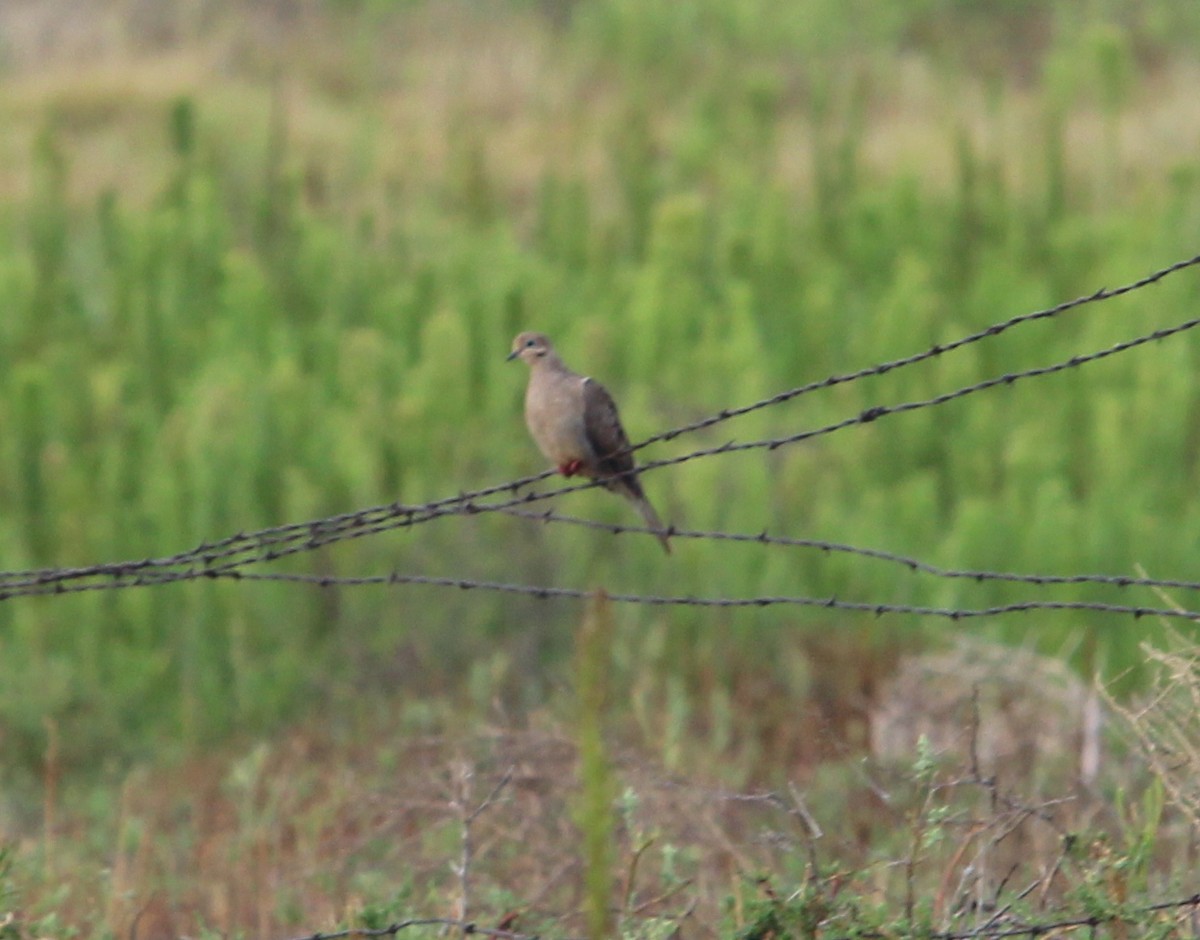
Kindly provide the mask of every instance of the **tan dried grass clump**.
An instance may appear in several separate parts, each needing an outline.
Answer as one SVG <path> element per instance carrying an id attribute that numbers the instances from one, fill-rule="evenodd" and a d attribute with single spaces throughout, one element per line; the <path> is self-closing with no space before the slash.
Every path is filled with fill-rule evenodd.
<path id="1" fill-rule="evenodd" d="M 1148 693 L 1134 705 L 1122 705 L 1106 690 L 1102 690 L 1109 707 L 1124 720 L 1131 737 L 1153 774 L 1161 781 L 1168 798 L 1184 815 L 1195 829 L 1200 831 L 1200 645 L 1176 633 L 1171 633 L 1170 649 L 1159 649 L 1145 643 L 1141 646 L 1152 672 Z"/>
<path id="2" fill-rule="evenodd" d="M 970 758 L 969 749 L 983 763 L 1024 773 L 1045 764 L 1094 763 L 1084 757 L 1093 751 L 1098 722 L 1094 721 L 1095 700 L 1086 683 L 1060 658 L 1043 656 L 1029 650 L 964 638 L 947 650 L 905 657 L 895 675 L 883 686 L 871 716 L 871 749 L 874 756 L 888 762 L 912 763 L 922 736 L 936 754 L 961 760 Z"/>

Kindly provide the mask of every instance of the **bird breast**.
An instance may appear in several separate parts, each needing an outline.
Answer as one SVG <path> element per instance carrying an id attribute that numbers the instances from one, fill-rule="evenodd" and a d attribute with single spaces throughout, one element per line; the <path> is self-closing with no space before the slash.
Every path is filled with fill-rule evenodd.
<path id="1" fill-rule="evenodd" d="M 587 440 L 583 418 L 582 384 L 578 377 L 535 376 L 526 393 L 526 421 L 531 435 L 546 458 L 559 467 L 574 461 L 583 461 L 587 466 L 594 462 L 590 446 Z"/>

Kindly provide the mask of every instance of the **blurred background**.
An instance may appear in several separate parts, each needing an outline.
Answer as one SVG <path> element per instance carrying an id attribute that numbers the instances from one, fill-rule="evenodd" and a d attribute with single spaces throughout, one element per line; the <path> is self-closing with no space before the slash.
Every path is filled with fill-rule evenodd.
<path id="1" fill-rule="evenodd" d="M 1200 240 L 1200 6 L 1171 0 L 913 0 L 909 2 L 713 0 L 661 4 L 616 0 L 70 0 L 2 0 L 0 33 L 0 569 L 59 567 L 169 555 L 234 533 L 392 502 L 419 503 L 543 470 L 520 415 L 526 370 L 503 360 L 519 329 L 549 332 L 568 363 L 608 385 L 634 440 L 815 380 L 908 355 L 998 321 L 1131 280 L 1196 253 Z M 567 714 L 579 603 L 431 588 L 189 583 L 0 603 L 0 838 L 34 838 L 46 821 L 48 779 L 114 833 L 130 768 L 169 765 L 309 727 L 330 734 L 376 720 L 401 737 L 459 727 L 521 727 Z M 825 539 L 905 554 L 951 568 L 1194 578 L 1199 399 L 1196 338 L 1187 333 L 1102 362 L 768 452 L 712 457 L 648 472 L 643 483 L 663 516 L 679 526 Z M 902 656 L 964 635 L 1028 647 L 1138 689 L 1139 643 L 1161 628 L 1140 621 L 1061 611 L 966 624 L 785 608 L 732 610 L 615 608 L 611 663 L 627 737 L 669 768 L 699 757 L 740 785 L 811 773 L 830 752 L 865 748 L 870 700 Z M 780 594 L 972 608 L 1041 596 L 1158 605 L 1153 594 L 1076 585 L 1043 595 L 1028 586 L 924 579 L 902 567 L 807 550 L 680 540 L 666 559 L 652 539 L 492 516 L 444 519 L 310 552 L 276 568 L 324 575 L 415 574 L 653 594 L 741 597 Z M 1195 315 L 1200 289 L 1187 271 L 1143 292 L 1043 321 L 898 372 L 803 397 L 642 451 L 647 461 L 733 440 L 777 437 L 1104 347 Z M 628 505 L 592 490 L 557 500 L 560 511 L 630 524 Z"/>

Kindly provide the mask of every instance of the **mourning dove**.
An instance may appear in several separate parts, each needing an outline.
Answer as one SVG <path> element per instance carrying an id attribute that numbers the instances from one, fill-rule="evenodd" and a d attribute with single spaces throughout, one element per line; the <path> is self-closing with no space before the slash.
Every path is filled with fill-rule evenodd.
<path id="1" fill-rule="evenodd" d="M 629 499 L 639 511 L 647 526 L 654 530 L 666 552 L 671 552 L 667 531 L 643 491 L 636 474 L 635 462 L 614 401 L 606 389 L 593 379 L 576 374 L 564 364 L 545 335 L 534 332 L 522 332 L 515 339 L 508 359 L 521 358 L 531 369 L 525 400 L 525 419 L 532 437 L 544 455 L 566 478 L 578 474 L 600 481 L 604 487 Z"/>

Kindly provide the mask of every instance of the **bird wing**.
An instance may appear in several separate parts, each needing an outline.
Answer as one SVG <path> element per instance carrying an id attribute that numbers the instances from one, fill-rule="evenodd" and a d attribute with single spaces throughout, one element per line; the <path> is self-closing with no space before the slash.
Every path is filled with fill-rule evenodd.
<path id="1" fill-rule="evenodd" d="M 621 424 L 616 404 L 610 394 L 601 384 L 590 378 L 586 378 L 583 383 L 584 431 L 597 459 L 598 469 L 603 475 L 621 474 L 633 469 L 634 463 L 629 441 Z"/>

